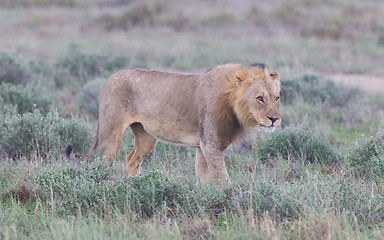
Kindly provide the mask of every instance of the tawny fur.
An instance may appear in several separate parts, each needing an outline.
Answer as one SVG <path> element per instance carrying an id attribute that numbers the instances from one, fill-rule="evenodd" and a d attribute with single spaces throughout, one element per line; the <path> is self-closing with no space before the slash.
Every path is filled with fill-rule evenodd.
<path id="1" fill-rule="evenodd" d="M 100 146 L 100 154 L 105 156 L 112 163 L 116 156 L 124 134 L 129 126 L 135 135 L 135 144 L 131 152 L 126 159 L 129 174 L 139 174 L 142 160 L 155 146 L 158 140 L 197 148 L 196 161 L 196 174 L 202 182 L 213 182 L 218 185 L 228 185 L 230 182 L 222 153 L 228 146 L 248 128 L 260 126 L 267 127 L 274 127 L 280 124 L 279 104 L 280 78 L 276 72 L 269 73 L 265 66 L 257 65 L 226 64 L 215 68 L 200 76 L 194 75 L 185 75 L 156 72 L 140 69 L 122 70 L 112 75 L 103 85 L 100 93 L 99 112 L 99 121 L 95 142 L 85 157 L 90 157 L 98 146 Z"/>

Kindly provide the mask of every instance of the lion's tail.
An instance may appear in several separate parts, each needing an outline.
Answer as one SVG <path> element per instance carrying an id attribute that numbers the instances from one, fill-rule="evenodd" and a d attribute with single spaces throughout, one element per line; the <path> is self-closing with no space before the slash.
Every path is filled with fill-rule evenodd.
<path id="1" fill-rule="evenodd" d="M 99 124 L 98 122 L 97 131 L 95 137 L 93 146 L 91 147 L 85 156 L 84 160 L 86 160 L 91 156 L 92 156 L 99 144 Z"/>
<path id="2" fill-rule="evenodd" d="M 84 158 L 76 159 L 72 158 L 71 155 L 73 148 L 72 144 L 70 144 L 67 146 L 65 151 L 66 157 L 69 161 L 77 162 L 84 161 L 88 160 L 88 159 L 95 151 L 99 144 L 99 124 L 97 127 L 97 131 L 93 145 L 89 150 L 85 156 Z"/>

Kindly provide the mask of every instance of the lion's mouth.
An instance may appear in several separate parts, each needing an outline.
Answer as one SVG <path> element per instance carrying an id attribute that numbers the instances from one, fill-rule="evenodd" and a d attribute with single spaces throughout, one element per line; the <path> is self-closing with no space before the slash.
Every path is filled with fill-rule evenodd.
<path id="1" fill-rule="evenodd" d="M 273 122 L 269 125 L 261 123 L 262 122 L 258 121 L 257 122 L 260 127 L 269 128 L 274 128 L 278 125 L 280 124 L 275 125 L 275 123 Z"/>
<path id="2" fill-rule="evenodd" d="M 262 127 L 268 128 L 272 128 L 277 127 L 273 124 L 272 124 L 268 126 L 262 124 L 258 124 Z"/>

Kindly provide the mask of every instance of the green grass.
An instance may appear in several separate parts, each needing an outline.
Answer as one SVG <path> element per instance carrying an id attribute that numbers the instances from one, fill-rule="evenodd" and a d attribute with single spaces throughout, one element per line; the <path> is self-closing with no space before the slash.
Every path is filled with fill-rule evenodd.
<path id="1" fill-rule="evenodd" d="M 128 177 L 126 172 L 125 157 L 132 149 L 133 137 L 130 131 L 126 134 L 115 164 L 111 166 L 101 157 L 92 162 L 75 164 L 63 160 L 64 148 L 70 141 L 75 147 L 75 154 L 82 155 L 91 142 L 92 136 L 89 130 L 95 126 L 97 103 L 96 96 L 102 73 L 86 78 L 88 70 L 94 67 L 90 59 L 104 59 L 104 63 L 111 61 L 104 57 L 92 57 L 79 52 L 69 56 L 82 56 L 71 59 L 84 67 L 73 72 L 62 72 L 68 78 L 74 77 L 80 83 L 73 85 L 59 86 L 49 83 L 59 65 L 48 69 L 43 65 L 28 68 L 33 80 L 38 76 L 42 79 L 32 86 L 53 89 L 64 95 L 72 90 L 74 104 L 81 103 L 80 114 L 91 117 L 89 121 L 78 117 L 61 118 L 70 108 L 70 104 L 63 104 L 61 112 L 44 110 L 48 103 L 34 106 L 32 112 L 19 112 L 19 103 L 26 104 L 28 95 L 19 94 L 14 102 L 5 97 L 6 105 L 1 109 L 0 128 L 0 205 L 1 209 L 0 234 L 6 239 L 98 238 L 135 239 L 159 238 L 222 239 L 244 238 L 261 239 L 270 238 L 317 239 L 327 235 L 331 238 L 352 239 L 383 237 L 384 202 L 383 157 L 382 136 L 377 133 L 384 115 L 380 97 L 371 97 L 358 89 L 335 83 L 318 74 L 309 72 L 282 76 L 282 128 L 272 133 L 256 134 L 259 138 L 246 144 L 245 148 L 231 147 L 224 154 L 232 185 L 229 189 L 197 184 L 194 169 L 195 150 L 159 142 L 156 148 L 143 162 L 142 177 Z M 29 82 L 24 89 L 13 83 L 3 83 L 4 89 L 14 89 L 15 93 L 28 91 Z M 364 140 L 370 134 L 378 137 Z M 4 90 L 3 96 L 14 94 Z M 86 103 L 93 100 L 94 105 Z M 38 97 L 30 95 L 38 101 Z"/>
<path id="2" fill-rule="evenodd" d="M 92 162 L 76 164 L 63 160 L 63 150 L 70 141 L 75 145 L 75 153 L 81 154 L 91 142 L 90 126 L 96 123 L 92 120 L 86 121 L 80 118 L 63 119 L 58 111 L 40 112 L 38 104 L 32 113 L 18 113 L 16 102 L 8 101 L 7 107 L 2 109 L 0 147 L 0 204 L 1 210 L 0 233 L 5 239 L 100 238 L 156 238 L 163 239 L 176 238 L 231 239 L 235 237 L 259 239 L 271 238 L 316 239 L 325 235 L 331 238 L 352 239 L 383 237 L 384 203 L 383 158 L 382 135 L 364 141 L 364 134 L 373 134 L 380 128 L 382 103 L 379 98 L 372 98 L 357 89 L 334 83 L 318 74 L 304 73 L 282 77 L 283 121 L 282 128 L 255 141 L 250 141 L 245 149 L 231 147 L 224 154 L 232 185 L 229 189 L 197 184 L 194 169 L 194 149 L 162 143 L 143 162 L 142 177 L 127 177 L 124 158 L 131 151 L 133 144 L 132 132 L 126 134 L 116 162 L 112 167 L 101 157 Z M 75 91 L 74 96 L 86 106 L 86 98 L 78 97 L 86 93 L 91 97 L 98 84 L 89 81 L 81 91 Z M 357 96 L 363 100 L 357 103 L 350 100 Z M 39 70 L 32 74 L 43 76 Z M 56 88 L 48 83 L 47 88 Z M 8 83 L 8 87 L 18 87 Z M 364 110 L 355 112 L 363 106 Z"/>
<path id="3" fill-rule="evenodd" d="M 258 168 L 251 172 L 245 173 L 249 181 L 241 183 L 234 179 L 232 189 L 217 189 L 213 186 L 202 186 L 190 185 L 188 179 L 164 174 L 156 170 L 145 169 L 146 173 L 140 178 L 127 178 L 121 161 L 111 167 L 101 159 L 93 163 L 73 165 L 61 161 L 44 166 L 32 164 L 36 169 L 31 171 L 30 164 L 20 161 L 16 163 L 3 161 L 0 166 L 2 174 L 7 172 L 8 176 L 1 179 L 4 189 L 1 195 L 0 207 L 2 214 L 0 231 L 4 236 L 21 239 L 33 239 L 37 238 L 50 239 L 54 237 L 65 238 L 81 237 L 86 238 L 124 238 L 128 236 L 140 238 L 156 237 L 161 239 L 171 237 L 190 237 L 203 235 L 209 238 L 218 237 L 230 240 L 235 235 L 263 239 L 268 236 L 289 236 L 293 238 L 311 239 L 319 237 L 324 231 L 332 237 L 339 236 L 344 239 L 350 238 L 357 239 L 381 234 L 384 215 L 383 208 L 382 184 L 365 181 L 342 172 L 323 175 L 322 171 L 309 167 L 301 177 L 294 179 L 289 179 L 276 175 L 281 173 L 282 162 L 272 167 L 258 161 Z M 377 231 L 367 231 L 368 227 Z"/>

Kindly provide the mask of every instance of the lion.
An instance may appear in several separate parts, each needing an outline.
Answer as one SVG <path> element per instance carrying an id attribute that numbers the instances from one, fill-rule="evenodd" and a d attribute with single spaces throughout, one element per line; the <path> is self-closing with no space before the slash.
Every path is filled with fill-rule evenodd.
<path id="1" fill-rule="evenodd" d="M 214 183 L 218 186 L 230 186 L 230 181 L 222 153 L 236 139 L 241 138 L 248 128 L 261 127 L 272 128 L 280 125 L 281 119 L 279 111 L 280 99 L 280 76 L 273 70 L 270 74 L 264 64 L 225 64 L 217 67 L 201 75 L 187 75 L 167 73 L 140 69 L 121 70 L 113 74 L 102 86 L 99 99 L 99 118 L 95 142 L 85 157 L 86 160 L 92 155 L 98 146 L 100 146 L 100 155 L 104 155 L 109 162 L 113 163 L 119 149 L 125 132 L 130 127 L 134 135 L 135 140 L 133 149 L 126 158 L 128 174 L 140 174 L 140 168 L 144 158 L 155 148 L 157 141 L 161 141 L 196 148 L 195 165 L 196 174 L 199 180 L 204 183 Z"/>

